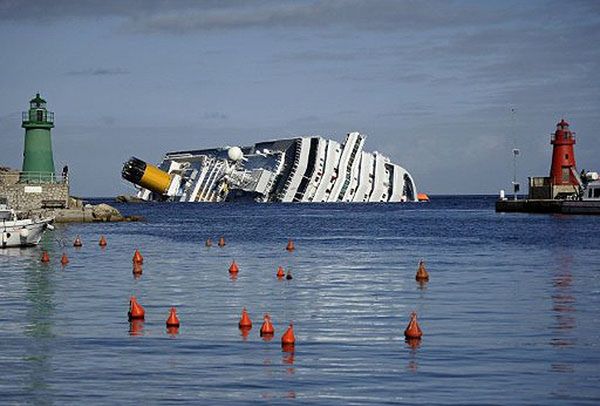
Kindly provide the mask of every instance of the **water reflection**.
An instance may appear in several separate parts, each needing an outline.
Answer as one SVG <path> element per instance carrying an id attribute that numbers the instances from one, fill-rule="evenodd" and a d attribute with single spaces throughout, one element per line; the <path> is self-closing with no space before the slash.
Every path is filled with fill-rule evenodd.
<path id="1" fill-rule="evenodd" d="M 563 253 L 558 260 L 558 268 L 554 273 L 552 279 L 552 286 L 553 292 L 551 296 L 552 302 L 552 309 L 555 322 L 551 327 L 553 334 L 550 340 L 550 345 L 560 351 L 574 346 L 576 341 L 575 336 L 576 320 L 575 315 L 576 309 L 575 304 L 576 300 L 572 292 L 573 278 L 572 269 L 573 255 L 566 255 Z M 554 362 L 550 364 L 550 371 L 558 373 L 571 373 L 575 372 L 574 364 L 567 362 Z M 559 357 L 563 354 L 556 354 Z"/>
<path id="2" fill-rule="evenodd" d="M 248 336 L 250 331 L 251 331 L 252 327 L 240 327 L 239 330 L 240 330 L 240 334 L 242 338 L 243 341 L 247 341 Z"/>
<path id="3" fill-rule="evenodd" d="M 27 338 L 25 349 L 24 360 L 29 369 L 26 391 L 32 395 L 35 403 L 47 403 L 49 399 L 47 391 L 49 387 L 48 379 L 52 379 L 52 343 L 54 323 L 53 318 L 55 310 L 53 273 L 49 267 L 33 259 L 25 271 L 25 281 L 27 305 L 24 333 Z"/>
<path id="4" fill-rule="evenodd" d="M 134 279 L 138 279 L 141 278 L 143 271 L 142 265 L 137 263 L 133 263 L 133 267 L 132 271 Z"/>
<path id="5" fill-rule="evenodd" d="M 295 350 L 293 345 L 283 345 L 282 350 L 283 354 L 282 359 L 283 364 L 288 365 L 288 367 L 286 370 L 287 374 L 292 375 L 295 373 L 294 363 L 295 361 Z"/>
<path id="6" fill-rule="evenodd" d="M 168 335 L 172 337 L 176 337 L 179 333 L 179 327 L 173 326 L 167 326 L 167 331 Z"/>
<path id="7" fill-rule="evenodd" d="M 559 259 L 559 267 L 554 274 L 552 280 L 552 285 L 554 292 L 551 297 L 553 305 L 552 309 L 554 313 L 555 324 L 551 328 L 555 333 L 550 342 L 552 346 L 561 347 L 569 347 L 575 345 L 575 340 L 573 332 L 576 326 L 576 320 L 574 314 L 576 311 L 575 304 L 576 300 L 572 293 L 573 276 L 571 272 L 573 257 L 569 255 L 562 255 Z"/>
<path id="8" fill-rule="evenodd" d="M 417 338 L 406 338 L 405 341 L 406 346 L 411 349 L 410 354 L 409 361 L 407 365 L 407 369 L 411 372 L 416 372 L 418 369 L 417 354 L 419 349 L 421 345 L 421 339 Z"/>
<path id="9" fill-rule="evenodd" d="M 139 336 L 143 335 L 144 324 L 144 320 L 140 320 L 134 319 L 128 324 L 130 324 L 129 333 L 131 336 Z"/>

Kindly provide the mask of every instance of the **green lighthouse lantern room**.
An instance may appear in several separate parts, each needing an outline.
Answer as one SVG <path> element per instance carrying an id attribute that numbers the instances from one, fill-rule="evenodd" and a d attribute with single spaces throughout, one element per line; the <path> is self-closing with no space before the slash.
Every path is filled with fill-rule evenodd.
<path id="1" fill-rule="evenodd" d="M 54 126 L 54 113 L 46 110 L 46 101 L 37 93 L 35 98 L 30 101 L 30 106 L 29 110 L 22 113 L 22 126 L 25 130 L 25 136 L 23 158 L 22 174 L 20 178 L 21 182 L 34 183 L 50 183 L 55 182 L 55 173 L 52 149 L 51 136 L 51 130 Z"/>

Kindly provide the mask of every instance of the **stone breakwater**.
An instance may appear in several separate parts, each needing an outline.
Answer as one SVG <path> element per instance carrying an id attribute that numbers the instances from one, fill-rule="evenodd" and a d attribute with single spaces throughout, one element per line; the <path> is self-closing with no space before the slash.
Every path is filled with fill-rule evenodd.
<path id="1" fill-rule="evenodd" d="M 107 204 L 89 205 L 90 204 L 79 207 L 64 209 L 60 208 L 54 209 L 42 209 L 17 212 L 19 217 L 29 217 L 33 216 L 44 217 L 54 217 L 56 223 L 91 222 L 118 222 L 139 221 L 144 219 L 139 216 L 124 216 L 115 208 Z"/>

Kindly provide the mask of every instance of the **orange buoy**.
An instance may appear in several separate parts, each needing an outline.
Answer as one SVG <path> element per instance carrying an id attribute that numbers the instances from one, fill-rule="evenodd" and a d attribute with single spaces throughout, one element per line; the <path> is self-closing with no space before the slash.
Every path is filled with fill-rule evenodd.
<path id="1" fill-rule="evenodd" d="M 289 252 L 291 252 L 295 250 L 295 246 L 293 240 L 289 239 L 287 244 L 286 249 Z"/>
<path id="2" fill-rule="evenodd" d="M 222 248 L 222 246 L 223 248 L 226 244 L 225 240 L 223 236 L 222 235 L 219 239 L 218 244 L 218 246 Z"/>
<path id="3" fill-rule="evenodd" d="M 107 244 L 107 242 L 104 236 L 105 235 L 101 235 L 99 242 L 99 246 L 101 247 L 105 247 Z"/>
<path id="4" fill-rule="evenodd" d="M 65 252 L 64 254 L 63 252 L 60 263 L 64 266 L 68 264 L 69 262 L 69 260 Z"/>
<path id="5" fill-rule="evenodd" d="M 207 247 L 211 247 L 212 245 L 212 239 L 210 238 L 208 238 L 205 243 L 206 248 Z"/>
<path id="6" fill-rule="evenodd" d="M 166 321 L 166 326 L 169 327 L 178 327 L 180 326 L 180 322 L 177 316 L 175 307 L 171 307 L 169 316 L 167 320 Z"/>
<path id="7" fill-rule="evenodd" d="M 82 242 L 79 235 L 77 235 L 74 241 L 73 246 L 76 247 L 82 247 Z"/>
<path id="8" fill-rule="evenodd" d="M 417 321 L 417 316 L 416 312 L 412 312 L 410 320 L 408 325 L 404 332 L 405 337 L 408 339 L 419 339 L 421 338 L 423 334 L 421 329 Z"/>
<path id="9" fill-rule="evenodd" d="M 418 269 L 416 273 L 415 279 L 420 282 L 426 282 L 429 280 L 429 276 L 425 268 L 424 262 L 425 261 L 421 260 L 419 262 Z"/>
<path id="10" fill-rule="evenodd" d="M 283 279 L 285 275 L 285 273 L 283 267 L 279 266 L 277 272 L 277 278 L 279 279 Z"/>
<path id="11" fill-rule="evenodd" d="M 133 265 L 132 274 L 133 272 L 134 276 L 138 277 L 142 275 L 143 271 L 142 265 L 134 262 Z"/>
<path id="12" fill-rule="evenodd" d="M 290 280 L 293 279 L 291 272 L 292 271 L 288 269 L 286 276 L 286 280 Z"/>
<path id="13" fill-rule="evenodd" d="M 270 318 L 269 314 L 265 314 L 263 318 L 263 323 L 260 330 L 260 336 L 270 336 L 274 335 L 274 328 Z"/>
<path id="14" fill-rule="evenodd" d="M 238 324 L 239 328 L 246 328 L 251 329 L 252 325 L 251 319 L 250 318 L 245 307 L 243 307 L 241 318 Z"/>
<path id="15" fill-rule="evenodd" d="M 239 268 L 234 259 L 232 262 L 232 263 L 229 268 L 229 273 L 233 274 L 237 274 L 239 272 Z"/>
<path id="16" fill-rule="evenodd" d="M 290 323 L 289 327 L 283 335 L 281 339 L 282 345 L 282 347 L 293 347 L 295 344 L 295 338 L 293 328 L 293 323 Z"/>
<path id="17" fill-rule="evenodd" d="M 140 265 L 143 264 L 143 257 L 141 254 L 138 249 L 136 249 L 133 258 L 133 262 Z"/>
<path id="18" fill-rule="evenodd" d="M 135 296 L 131 296 L 130 300 L 130 304 L 128 313 L 128 317 L 129 321 L 136 320 L 143 320 L 145 316 L 145 311 L 143 307 L 138 303 L 136 298 Z"/>
<path id="19" fill-rule="evenodd" d="M 42 253 L 41 260 L 42 263 L 47 263 L 51 260 L 50 259 L 49 255 L 47 251 L 43 251 Z"/>

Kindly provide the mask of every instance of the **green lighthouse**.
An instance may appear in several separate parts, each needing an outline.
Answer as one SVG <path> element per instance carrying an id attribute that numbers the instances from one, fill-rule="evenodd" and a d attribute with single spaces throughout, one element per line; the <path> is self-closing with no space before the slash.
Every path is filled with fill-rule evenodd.
<path id="1" fill-rule="evenodd" d="M 51 140 L 51 130 L 54 126 L 54 113 L 46 110 L 46 101 L 37 93 L 35 98 L 30 101 L 30 107 L 28 111 L 22 113 L 22 127 L 25 128 L 25 139 L 21 182 L 40 182 L 47 183 L 54 182 L 55 178 L 54 173 L 54 165 Z"/>

